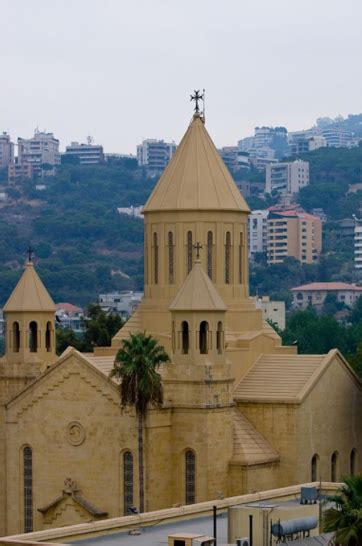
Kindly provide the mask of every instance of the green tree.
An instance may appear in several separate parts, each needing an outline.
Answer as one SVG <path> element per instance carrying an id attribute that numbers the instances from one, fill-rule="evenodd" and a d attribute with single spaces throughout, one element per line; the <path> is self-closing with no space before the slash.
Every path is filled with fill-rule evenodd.
<path id="1" fill-rule="evenodd" d="M 348 477 L 344 479 L 344 485 L 338 491 L 336 495 L 329 500 L 333 501 L 336 505 L 324 511 L 323 520 L 323 530 L 326 532 L 335 532 L 334 543 L 339 546 L 360 546 L 362 543 L 362 475 Z"/>
<path id="2" fill-rule="evenodd" d="M 82 338 L 77 337 L 74 331 L 68 328 L 62 328 L 60 327 L 56 329 L 56 351 L 58 355 L 62 354 L 67 347 L 71 346 L 79 350 L 83 350 L 83 342 Z"/>
<path id="3" fill-rule="evenodd" d="M 85 329 L 83 340 L 83 351 L 92 351 L 95 346 L 110 346 L 112 339 L 122 326 L 124 322 L 122 318 L 117 313 L 107 313 L 102 310 L 99 305 L 95 304 L 88 305 L 87 316 L 83 322 Z"/>
<path id="4" fill-rule="evenodd" d="M 144 333 L 133 334 L 127 339 L 123 340 L 123 347 L 118 351 L 113 369 L 110 375 L 121 380 L 120 389 L 121 403 L 122 407 L 135 407 L 138 423 L 138 449 L 140 513 L 144 512 L 145 505 L 144 486 L 144 449 L 143 445 L 144 423 L 149 406 L 161 407 L 163 403 L 163 389 L 160 375 L 157 370 L 161 364 L 169 361 L 169 356 L 155 338 Z"/>

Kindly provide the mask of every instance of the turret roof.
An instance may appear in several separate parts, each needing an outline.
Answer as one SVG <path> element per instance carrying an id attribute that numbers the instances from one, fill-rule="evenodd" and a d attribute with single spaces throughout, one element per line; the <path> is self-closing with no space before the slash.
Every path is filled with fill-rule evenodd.
<path id="1" fill-rule="evenodd" d="M 200 261 L 196 261 L 194 266 L 176 295 L 169 309 L 172 311 L 226 311 L 227 308 L 210 279 L 202 267 Z"/>
<path id="2" fill-rule="evenodd" d="M 53 301 L 37 273 L 32 262 L 28 262 L 24 271 L 18 283 L 9 298 L 3 309 L 6 312 L 35 312 L 42 311 L 55 313 L 56 308 Z"/>
<path id="3" fill-rule="evenodd" d="M 144 212 L 163 210 L 232 210 L 250 212 L 249 208 L 227 169 L 207 131 L 203 120 L 199 115 L 195 115 L 173 157 L 161 177 L 144 207 Z"/>

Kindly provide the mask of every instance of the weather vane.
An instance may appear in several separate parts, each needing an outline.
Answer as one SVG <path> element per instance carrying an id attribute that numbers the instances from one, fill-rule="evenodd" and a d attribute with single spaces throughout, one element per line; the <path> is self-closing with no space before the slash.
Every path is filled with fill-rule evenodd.
<path id="1" fill-rule="evenodd" d="M 199 101 L 204 101 L 204 93 L 201 93 L 200 90 L 194 90 L 194 94 L 190 96 L 190 101 L 195 101 L 195 106 L 194 110 L 197 115 L 200 111 L 199 105 Z"/>
<path id="2" fill-rule="evenodd" d="M 34 252 L 32 247 L 30 246 L 32 245 L 29 245 L 28 249 L 27 253 L 28 251 L 28 262 L 32 262 L 33 252 Z"/>

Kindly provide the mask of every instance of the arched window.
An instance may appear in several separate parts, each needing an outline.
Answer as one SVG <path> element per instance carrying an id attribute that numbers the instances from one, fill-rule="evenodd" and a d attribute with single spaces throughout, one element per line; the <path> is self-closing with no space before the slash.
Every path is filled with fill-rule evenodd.
<path id="1" fill-rule="evenodd" d="M 37 324 L 35 321 L 31 321 L 29 327 L 29 346 L 30 352 L 37 352 L 38 348 L 38 329 Z"/>
<path id="2" fill-rule="evenodd" d="M 185 454 L 185 474 L 186 504 L 195 504 L 196 500 L 196 466 L 195 454 L 189 449 Z"/>
<path id="3" fill-rule="evenodd" d="M 153 255 L 154 259 L 153 268 L 154 280 L 154 284 L 158 284 L 158 240 L 157 233 L 153 233 Z"/>
<path id="4" fill-rule="evenodd" d="M 199 343 L 200 353 L 203 354 L 207 354 L 208 352 L 208 324 L 206 321 L 202 321 L 200 324 L 199 339 Z"/>
<path id="5" fill-rule="evenodd" d="M 336 482 L 338 477 L 338 454 L 339 453 L 335 452 L 332 454 L 331 461 L 331 480 L 332 482 Z"/>
<path id="6" fill-rule="evenodd" d="M 15 352 L 19 352 L 20 348 L 20 330 L 19 323 L 14 321 L 12 330 L 13 340 L 13 351 Z"/>
<path id="7" fill-rule="evenodd" d="M 173 234 L 172 232 L 168 232 L 168 272 L 169 284 L 173 284 L 174 282 L 174 249 Z"/>
<path id="8" fill-rule="evenodd" d="M 225 284 L 230 284 L 231 280 L 231 236 L 230 232 L 226 232 L 225 247 Z"/>
<path id="9" fill-rule="evenodd" d="M 211 280 L 213 279 L 213 234 L 210 230 L 207 234 L 207 271 L 208 275 Z"/>
<path id="10" fill-rule="evenodd" d="M 356 470 L 357 453 L 355 448 L 353 448 L 350 455 L 350 475 L 355 477 L 357 468 Z"/>
<path id="11" fill-rule="evenodd" d="M 134 481 L 133 476 L 134 472 L 133 467 L 133 456 L 130 451 L 126 451 L 123 455 L 123 487 L 124 509 L 124 515 L 130 515 L 130 507 L 132 507 L 134 503 L 133 483 Z"/>
<path id="12" fill-rule="evenodd" d="M 188 354 L 189 348 L 189 326 L 187 321 L 183 321 L 181 325 L 182 349 L 182 353 L 184 354 Z"/>
<path id="13" fill-rule="evenodd" d="M 193 265 L 193 239 L 192 232 L 188 230 L 187 235 L 187 274 L 188 272 L 189 274 L 192 269 Z"/>
<path id="14" fill-rule="evenodd" d="M 243 239 L 243 233 L 240 233 L 239 252 L 239 284 L 243 284 L 243 251 L 244 253 L 243 244 L 244 244 Z"/>
<path id="15" fill-rule="evenodd" d="M 33 532 L 33 484 L 32 453 L 32 449 L 29 447 L 25 447 L 23 451 L 23 491 L 24 513 L 24 532 Z"/>
<path id="16" fill-rule="evenodd" d="M 46 348 L 47 352 L 51 352 L 52 348 L 52 326 L 50 321 L 48 322 L 47 322 L 45 338 L 46 344 Z"/>
<path id="17" fill-rule="evenodd" d="M 311 461 L 311 480 L 312 482 L 316 482 L 318 480 L 319 462 L 319 458 L 318 454 L 314 454 Z"/>
<path id="18" fill-rule="evenodd" d="M 172 321 L 172 351 L 174 354 L 175 350 L 175 323 L 176 322 Z"/>
<path id="19" fill-rule="evenodd" d="M 216 339 L 216 345 L 218 354 L 220 354 L 222 353 L 223 345 L 223 340 L 222 323 L 223 322 L 219 321 L 217 326 Z"/>

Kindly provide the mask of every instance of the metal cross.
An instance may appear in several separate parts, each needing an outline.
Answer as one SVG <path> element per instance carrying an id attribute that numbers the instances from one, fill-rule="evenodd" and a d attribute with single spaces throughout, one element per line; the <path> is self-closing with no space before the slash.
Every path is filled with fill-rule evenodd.
<path id="1" fill-rule="evenodd" d="M 193 247 L 196 251 L 196 259 L 199 260 L 200 258 L 200 251 L 203 247 L 203 245 L 202 245 L 198 242 L 196 242 L 193 246 Z"/>
<path id="2" fill-rule="evenodd" d="M 30 262 L 32 261 L 32 257 L 34 252 L 32 247 L 30 246 L 32 245 L 29 245 L 28 249 L 27 253 L 28 251 L 28 261 Z"/>
<path id="3" fill-rule="evenodd" d="M 190 95 L 190 101 L 195 101 L 195 106 L 194 111 L 198 114 L 200 110 L 199 105 L 199 101 L 204 100 L 204 94 L 199 92 L 201 91 L 199 90 L 194 90 L 194 94 L 192 95 Z"/>

